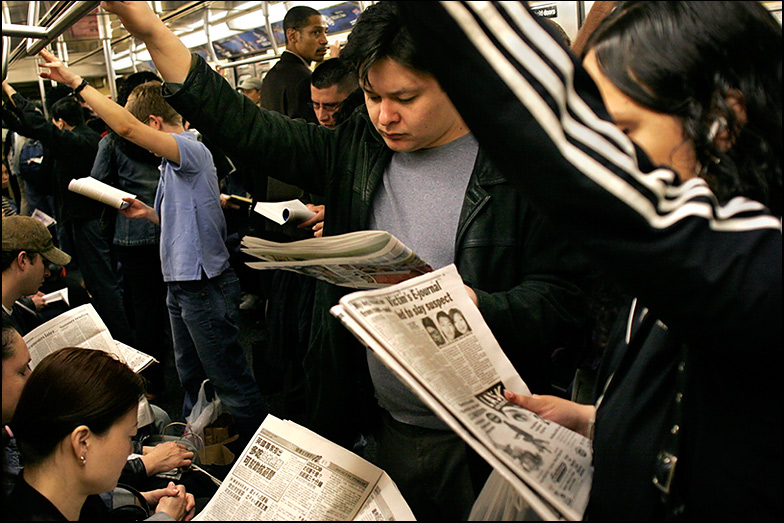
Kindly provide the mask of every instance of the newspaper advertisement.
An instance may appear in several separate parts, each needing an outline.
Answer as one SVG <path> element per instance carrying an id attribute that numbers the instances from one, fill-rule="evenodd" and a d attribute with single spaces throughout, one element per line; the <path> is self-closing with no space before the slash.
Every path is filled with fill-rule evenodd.
<path id="1" fill-rule="evenodd" d="M 137 198 L 132 194 L 121 190 L 91 177 L 83 177 L 85 178 L 73 179 L 69 182 L 68 189 L 71 191 L 101 202 L 117 209 L 124 209 L 131 205 L 122 198 Z"/>
<path id="2" fill-rule="evenodd" d="M 322 238 L 315 238 L 282 244 L 246 236 L 243 240 L 243 251 L 264 261 L 246 263 L 252 268 L 263 270 L 274 269 L 288 270 L 323 280 L 336 285 L 358 289 L 382 288 L 429 272 L 433 269 L 414 252 L 386 231 L 359 231 L 344 235 Z"/>
<path id="3" fill-rule="evenodd" d="M 294 423 L 268 415 L 248 445 L 237 459 L 231 470 L 207 505 L 194 520 L 322 520 L 352 520 L 362 511 L 366 518 L 386 516 L 392 519 L 404 519 L 413 516 L 402 498 L 394 499 L 394 493 L 388 484 L 392 481 L 378 483 L 384 472 L 360 457 Z M 401 513 L 400 506 L 406 507 Z"/>
<path id="4" fill-rule="evenodd" d="M 530 392 L 501 349 L 478 310 L 469 297 L 454 264 L 385 289 L 356 292 L 343 297 L 331 311 L 432 409 L 513 485 L 544 519 L 581 519 L 588 501 L 592 474 L 590 439 L 508 402 L 503 395 L 504 388 L 523 395 Z"/>

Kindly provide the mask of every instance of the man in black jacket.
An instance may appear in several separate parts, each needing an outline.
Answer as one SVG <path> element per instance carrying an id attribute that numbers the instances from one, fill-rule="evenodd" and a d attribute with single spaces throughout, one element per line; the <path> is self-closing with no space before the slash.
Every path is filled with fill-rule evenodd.
<path id="1" fill-rule="evenodd" d="M 308 103 L 310 99 L 310 89 L 311 63 L 323 61 L 329 47 L 326 36 L 327 24 L 322 15 L 315 9 L 305 6 L 297 6 L 289 10 L 284 17 L 283 26 L 286 37 L 286 48 L 281 55 L 279 60 L 264 77 L 261 89 L 260 106 L 294 118 L 303 118 L 310 122 L 317 123 L 314 112 Z"/>
<path id="2" fill-rule="evenodd" d="M 163 78 L 168 101 L 200 129 L 209 130 L 226 153 L 276 169 L 277 176 L 310 192 L 325 195 L 330 215 L 324 226 L 325 236 L 376 228 L 390 231 L 436 268 L 455 263 L 471 295 L 503 349 L 533 392 L 548 391 L 551 350 L 581 327 L 585 318 L 584 297 L 574 280 L 577 267 L 564 244 L 527 200 L 492 166 L 434 77 L 421 66 L 409 37 L 400 24 L 393 6 L 385 2 L 374 4 L 362 13 L 341 56 L 357 68 L 367 105 L 333 130 L 256 109 L 183 45 L 143 3 L 106 2 L 104 7 L 118 15 L 129 32 L 146 41 Z M 310 342 L 304 363 L 308 379 L 309 428 L 345 446 L 374 419 L 364 408 L 373 408 L 373 391 L 381 408 L 376 463 L 391 475 L 418 519 L 465 520 L 486 474 L 469 470 L 471 455 L 462 441 L 370 353 L 360 348 L 348 332 L 328 312 L 346 290 L 318 281 Z M 369 57 L 370 50 L 383 50 Z"/>
<path id="3" fill-rule="evenodd" d="M 70 247 L 72 255 L 76 258 L 86 288 L 92 297 L 93 305 L 115 339 L 135 346 L 131 329 L 123 305 L 122 292 L 117 274 L 111 260 L 111 244 L 103 230 L 102 215 L 111 209 L 101 203 L 68 190 L 70 180 L 89 176 L 97 153 L 100 136 L 85 123 L 81 105 L 71 96 L 57 101 L 51 108 L 52 121 L 48 121 L 34 104 L 15 91 L 5 80 L 2 87 L 16 109 L 4 113 L 4 122 L 21 135 L 40 140 L 53 157 L 53 189 L 56 219 L 71 241 L 60 241 L 61 245 Z"/>

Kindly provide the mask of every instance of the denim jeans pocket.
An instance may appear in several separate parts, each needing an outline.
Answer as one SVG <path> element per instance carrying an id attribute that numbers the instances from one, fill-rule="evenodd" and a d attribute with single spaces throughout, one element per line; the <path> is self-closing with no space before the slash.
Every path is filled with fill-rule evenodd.
<path id="1" fill-rule="evenodd" d="M 202 296 L 206 294 L 207 288 L 209 284 L 209 280 L 195 280 L 191 281 L 181 281 L 176 283 L 177 288 L 181 291 L 188 295 L 195 296 Z"/>

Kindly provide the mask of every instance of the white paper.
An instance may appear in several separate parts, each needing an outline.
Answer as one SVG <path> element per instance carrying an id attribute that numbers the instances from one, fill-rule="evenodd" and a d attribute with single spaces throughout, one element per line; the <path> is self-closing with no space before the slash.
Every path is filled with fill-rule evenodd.
<path id="1" fill-rule="evenodd" d="M 91 177 L 84 177 L 86 178 L 73 179 L 69 182 L 68 189 L 71 191 L 101 202 L 117 209 L 124 209 L 131 205 L 122 198 L 137 198 L 132 194 L 121 190 Z"/>
<path id="2" fill-rule="evenodd" d="M 63 288 L 43 296 L 43 300 L 46 305 L 62 300 L 67 304 L 65 305 L 70 305 L 68 295 L 68 287 Z"/>
<path id="3" fill-rule="evenodd" d="M 290 222 L 295 223 L 306 221 L 317 214 L 309 209 L 306 205 L 298 199 L 282 202 L 257 202 L 253 210 L 270 220 L 280 225 Z"/>

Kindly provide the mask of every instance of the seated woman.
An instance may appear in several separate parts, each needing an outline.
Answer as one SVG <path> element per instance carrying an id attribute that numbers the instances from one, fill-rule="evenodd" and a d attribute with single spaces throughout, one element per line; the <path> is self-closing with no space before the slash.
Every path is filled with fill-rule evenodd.
<path id="1" fill-rule="evenodd" d="M 76 348 L 65 348 L 45 357 L 30 375 L 19 399 L 11 423 L 25 466 L 4 509 L 4 518 L 11 520 L 111 520 L 111 513 L 98 494 L 114 489 L 131 449 L 131 439 L 137 432 L 137 404 L 144 393 L 143 380 L 111 355 L 99 350 Z M 153 519 L 188 520 L 193 516 L 195 502 L 182 485 L 170 484 L 168 488 L 142 494 L 155 512 Z"/>

